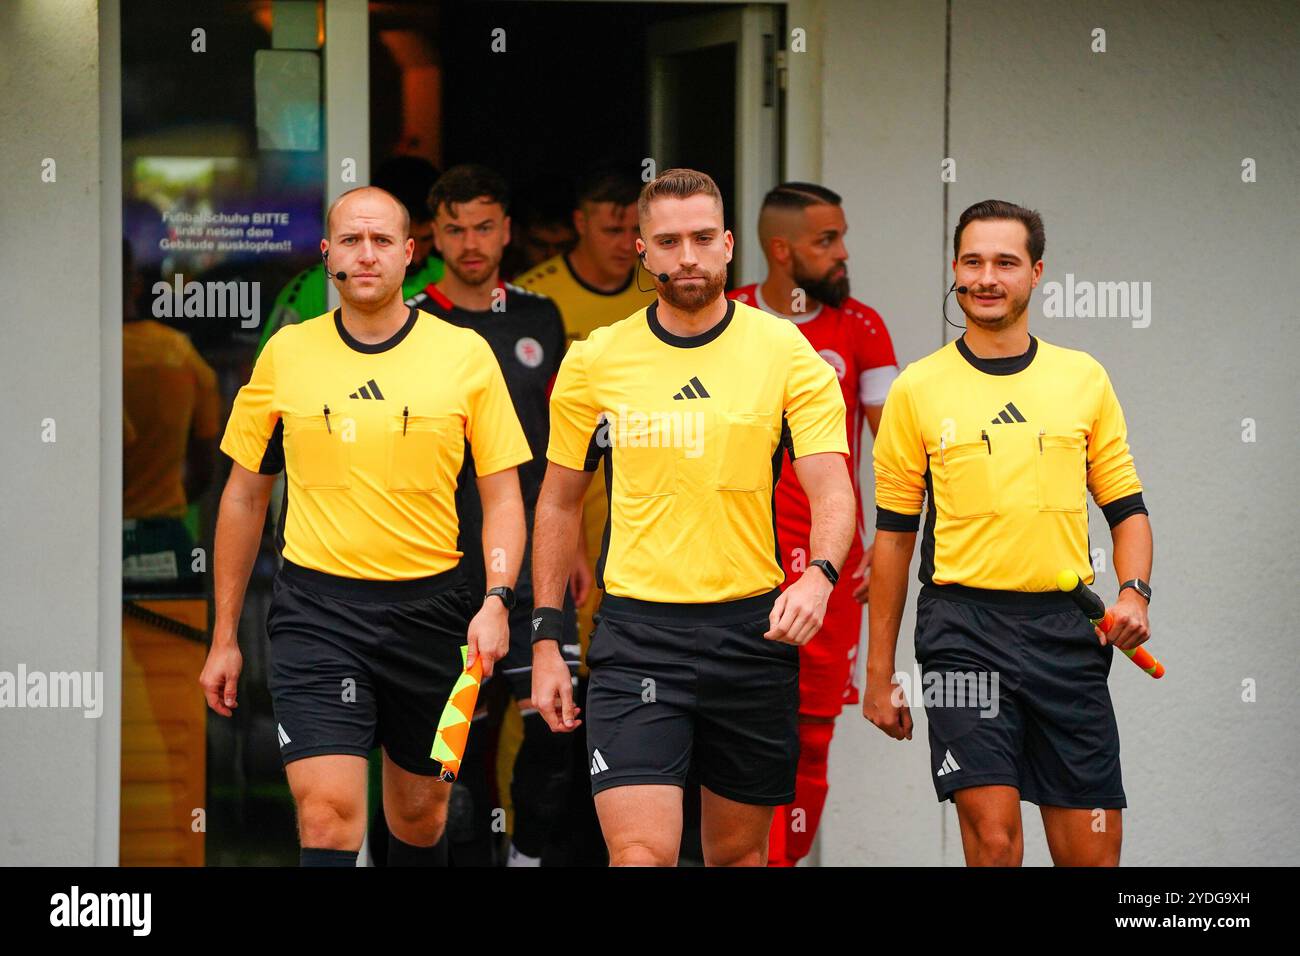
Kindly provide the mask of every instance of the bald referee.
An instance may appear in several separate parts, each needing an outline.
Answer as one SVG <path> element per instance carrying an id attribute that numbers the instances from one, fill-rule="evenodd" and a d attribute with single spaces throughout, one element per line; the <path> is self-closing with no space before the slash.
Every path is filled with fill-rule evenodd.
<path id="1" fill-rule="evenodd" d="M 958 301 L 968 320 L 964 336 L 904 369 L 888 394 L 874 448 L 878 527 L 871 587 L 865 716 L 894 739 L 911 738 L 911 715 L 892 685 L 896 642 L 923 499 L 927 498 L 914 648 L 922 671 L 934 783 L 939 800 L 955 801 L 968 865 L 1020 865 L 1023 849 L 1020 800 L 1039 805 L 1052 858 L 1057 865 L 1116 865 L 1120 857 L 1124 798 L 1118 730 L 1107 682 L 1114 647 L 1130 650 L 1148 639 L 1152 535 L 1119 404 L 1105 369 L 1088 354 L 1047 344 L 1028 332 L 1027 305 L 1043 271 L 1044 227 L 1036 211 L 990 199 L 965 209 L 955 229 L 953 267 Z M 1086 493 L 1090 491 L 1111 529 L 1114 567 L 1120 582 L 1109 636 L 1096 631 L 1054 582 L 1066 567 L 1092 582 Z"/>
<path id="2" fill-rule="evenodd" d="M 462 667 L 461 647 L 483 660 L 485 674 L 508 650 L 508 610 L 526 539 L 517 467 L 532 457 L 490 347 L 473 331 L 453 326 L 402 303 L 402 280 L 414 248 L 405 207 L 386 191 L 365 186 L 342 195 L 329 210 L 321 254 L 340 294 L 341 308 L 275 333 L 236 398 L 221 447 L 234 461 L 218 515 L 214 556 L 216 608 L 213 643 L 200 681 L 213 711 L 230 716 L 242 662 L 236 639 L 241 608 L 276 472 L 285 469 L 287 492 L 276 539 L 283 557 L 267 619 L 271 691 L 281 752 L 297 809 L 302 866 L 354 866 L 364 833 L 367 754 L 376 743 L 383 747 L 383 802 L 389 829 L 388 865 L 446 865 L 444 830 L 450 785 L 439 782 L 430 752 L 441 710 Z M 460 573 L 454 495 L 467 441 L 473 453 L 482 505 L 487 594 L 470 594 Z"/>
<path id="3" fill-rule="evenodd" d="M 588 758 L 597 811 L 613 865 L 675 865 L 682 827 L 682 793 L 689 769 L 701 785 L 701 845 L 708 865 L 764 865 L 773 808 L 793 799 L 796 768 L 799 647 L 817 634 L 854 529 L 854 497 L 846 466 L 845 403 L 834 373 L 792 324 L 722 296 L 733 239 L 724 227 L 721 195 L 710 176 L 677 168 L 646 184 L 637 203 L 641 235 L 636 246 L 657 286 L 657 302 L 571 346 L 552 390 L 549 462 L 534 528 L 534 702 L 554 731 L 578 726 L 567 668 L 559 650 L 562 598 L 590 474 L 604 458 L 609 508 L 597 572 L 604 595 L 588 660 L 592 673 L 587 700 Z M 773 490 L 786 449 L 811 501 L 811 566 L 785 591 L 773 516 Z"/>

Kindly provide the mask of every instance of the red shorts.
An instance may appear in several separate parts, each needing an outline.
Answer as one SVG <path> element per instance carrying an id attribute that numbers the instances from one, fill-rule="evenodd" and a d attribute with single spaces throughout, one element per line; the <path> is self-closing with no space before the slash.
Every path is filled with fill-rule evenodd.
<path id="1" fill-rule="evenodd" d="M 800 648 L 800 714 L 821 717 L 836 717 L 844 705 L 860 703 L 859 689 L 853 681 L 860 639 L 863 607 L 851 595 L 859 582 L 851 576 L 862 559 L 862 549 L 856 538 L 841 571 L 840 579 L 831 594 L 822 628 L 809 643 Z M 808 554 L 808 543 L 787 544 L 787 533 L 779 532 L 786 559 L 784 587 L 802 576 L 789 565 L 791 553 Z M 822 574 L 814 568 L 813 573 Z"/>

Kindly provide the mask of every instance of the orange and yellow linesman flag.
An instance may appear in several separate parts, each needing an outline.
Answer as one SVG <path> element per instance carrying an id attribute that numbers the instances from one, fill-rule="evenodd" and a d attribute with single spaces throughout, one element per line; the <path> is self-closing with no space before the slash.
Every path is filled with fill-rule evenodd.
<path id="1" fill-rule="evenodd" d="M 481 657 L 476 657 L 474 664 L 463 671 L 453 688 L 439 721 L 430 757 L 442 763 L 441 780 L 450 783 L 456 779 L 463 759 L 482 678 Z M 467 659 L 468 646 L 461 646 L 462 663 Z"/>
<path id="2" fill-rule="evenodd" d="M 1071 569 L 1064 569 L 1058 573 L 1057 580 L 1058 589 L 1067 593 L 1087 616 L 1092 624 L 1104 633 L 1108 633 L 1113 625 L 1113 619 L 1100 597 L 1083 583 L 1075 571 Z M 1119 649 L 1154 679 L 1159 679 L 1165 675 L 1164 665 L 1152 655 L 1146 647 L 1143 645 L 1133 649 Z"/>

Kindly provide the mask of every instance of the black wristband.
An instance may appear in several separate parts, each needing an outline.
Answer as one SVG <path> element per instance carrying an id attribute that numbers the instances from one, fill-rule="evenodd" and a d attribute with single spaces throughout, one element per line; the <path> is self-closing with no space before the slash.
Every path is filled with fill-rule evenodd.
<path id="1" fill-rule="evenodd" d="M 553 640 L 562 644 L 563 628 L 563 611 L 557 608 L 547 607 L 537 607 L 532 614 L 532 632 L 531 643 L 535 645 L 542 641 Z"/>

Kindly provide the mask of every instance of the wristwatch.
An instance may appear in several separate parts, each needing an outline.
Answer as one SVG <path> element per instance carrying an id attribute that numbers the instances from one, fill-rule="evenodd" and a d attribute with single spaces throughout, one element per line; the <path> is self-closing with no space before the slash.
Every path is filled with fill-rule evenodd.
<path id="1" fill-rule="evenodd" d="M 511 588 L 504 586 L 498 586 L 490 589 L 486 592 L 485 599 L 494 595 L 500 598 L 505 607 L 508 611 L 514 609 L 517 603 L 515 593 Z"/>
<path id="2" fill-rule="evenodd" d="M 1120 584 L 1119 589 L 1120 594 L 1125 588 L 1132 588 L 1147 601 L 1148 605 L 1151 602 L 1152 590 L 1148 583 L 1138 578 L 1134 578 Z"/>
<path id="3" fill-rule="evenodd" d="M 809 563 L 809 567 L 817 567 L 823 572 L 833 586 L 838 582 L 839 574 L 828 560 L 824 559 L 815 559 Z"/>

